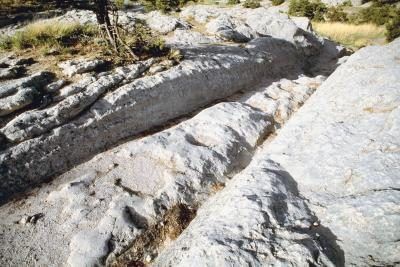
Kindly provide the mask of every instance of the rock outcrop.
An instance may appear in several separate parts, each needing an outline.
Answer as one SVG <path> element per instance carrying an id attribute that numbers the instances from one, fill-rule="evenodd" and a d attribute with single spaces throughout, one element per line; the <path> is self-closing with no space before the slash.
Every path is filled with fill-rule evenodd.
<path id="1" fill-rule="evenodd" d="M 393 266 L 400 262 L 399 249 L 400 195 L 399 191 L 400 133 L 400 111 L 399 107 L 400 65 L 399 59 L 400 39 L 384 47 L 371 47 L 365 48 L 351 56 L 348 61 L 332 74 L 297 114 L 284 126 L 275 139 L 262 147 L 247 168 L 232 179 L 223 191 L 207 201 L 199 210 L 196 217 L 181 236 L 157 258 L 155 266 L 186 266 L 190 263 L 196 266 L 214 265 L 227 266 L 241 266 L 246 265 L 259 266 L 280 264 L 299 265 L 309 264 L 327 266 Z"/>
<path id="2" fill-rule="evenodd" d="M 194 110 L 213 101 L 226 97 L 246 87 L 252 87 L 261 81 L 263 77 L 275 78 L 294 76 L 303 72 L 302 68 L 305 62 L 303 53 L 289 42 L 272 38 L 258 38 L 243 47 L 203 47 L 184 50 L 186 60 L 179 65 L 153 76 L 140 78 L 119 88 L 124 77 L 117 73 L 103 76 L 82 91 L 69 96 L 57 104 L 46 109 L 32 111 L 19 115 L 0 130 L 10 143 L 10 147 L 0 153 L 0 172 L 2 176 L 2 183 L 0 187 L 0 195 L 3 200 L 9 195 L 41 181 L 50 176 L 64 171 L 92 155 L 111 146 L 122 139 L 166 122 L 171 119 Z M 112 91 L 103 96 L 106 90 Z"/>
<path id="3" fill-rule="evenodd" d="M 44 265 L 59 265 L 66 262 L 72 266 L 89 266 L 110 264 L 134 242 L 151 230 L 152 225 L 160 223 L 167 212 L 182 203 L 194 207 L 203 201 L 248 164 L 255 149 L 265 137 L 286 120 L 314 91 L 324 79 L 322 77 L 312 78 L 303 76 L 293 81 L 284 79 L 232 98 L 230 102 L 219 103 L 202 111 L 194 117 L 164 131 L 144 138 L 125 143 L 111 150 L 98 155 L 88 162 L 78 166 L 69 172 L 54 180 L 54 185 L 46 185 L 29 199 L 29 206 L 21 205 L 17 212 L 13 203 L 5 204 L 0 211 L 2 220 L 0 229 L 11 227 L 8 233 L 4 235 L 4 242 L 10 245 L 0 247 L 0 255 L 9 255 L 1 261 L 7 265 L 17 265 L 22 263 Z M 22 252 L 11 248 L 23 244 L 33 250 L 27 260 L 18 258 L 16 254 Z M 12 223 L 40 213 L 42 215 L 31 229 L 22 223 Z M 52 242 L 44 242 L 52 235 Z M 20 232 L 16 238 L 14 230 Z"/>
<path id="4" fill-rule="evenodd" d="M 0 60 L 1 79 L 0 90 L 0 266 L 7 266 L 300 266 L 395 266 L 399 264 L 400 186 L 400 39 L 384 46 L 366 47 L 347 57 L 337 60 L 347 52 L 335 43 L 315 35 L 306 18 L 292 19 L 278 11 L 287 6 L 267 8 L 270 2 L 264 2 L 262 7 L 254 9 L 197 5 L 189 6 L 173 16 L 156 12 L 142 13 L 138 10 L 120 11 L 121 24 L 129 27 L 143 19 L 152 30 L 161 34 L 182 60 L 172 60 L 172 55 L 114 68 L 101 60 L 76 59 L 59 64 L 65 75 L 40 71 L 32 59 L 7 56 Z M 61 21 L 79 21 L 84 24 L 93 22 L 95 18 L 91 12 L 74 10 L 54 19 Z"/>

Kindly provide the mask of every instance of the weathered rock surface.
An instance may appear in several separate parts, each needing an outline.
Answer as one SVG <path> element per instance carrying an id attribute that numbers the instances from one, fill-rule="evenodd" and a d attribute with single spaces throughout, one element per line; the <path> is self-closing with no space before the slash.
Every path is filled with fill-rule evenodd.
<path id="1" fill-rule="evenodd" d="M 19 66 L 11 66 L 13 67 L 1 68 L 0 69 L 0 80 L 5 79 L 10 79 L 17 78 L 23 73 L 24 69 L 23 67 Z"/>
<path id="2" fill-rule="evenodd" d="M 50 108 L 42 110 L 34 110 L 25 112 L 18 116 L 1 129 L 2 134 L 8 139 L 13 142 L 20 142 L 42 134 L 68 121 L 72 118 L 81 113 L 85 109 L 92 104 L 107 90 L 120 83 L 123 79 L 123 75 L 113 74 L 101 77 L 96 81 L 91 84 L 82 92 L 70 96 Z"/>
<path id="3" fill-rule="evenodd" d="M 35 88 L 31 88 L 29 87 L 27 88 L 22 88 L 19 90 L 13 95 L 6 97 L 0 99 L 0 116 L 8 115 L 9 114 L 28 105 L 32 103 L 36 96 L 39 94 Z"/>
<path id="4" fill-rule="evenodd" d="M 332 247 L 329 247 L 329 238 L 322 233 L 321 228 L 312 226 L 316 218 L 307 206 L 307 202 L 299 195 L 294 181 L 285 175 L 285 171 L 277 164 L 262 157 L 254 159 L 248 167 L 231 181 L 223 191 L 210 198 L 198 212 L 196 217 L 176 242 L 159 256 L 153 266 L 309 266 L 340 266 L 340 262 L 332 254 Z"/>
<path id="5" fill-rule="evenodd" d="M 146 14 L 137 15 L 139 19 L 144 19 L 146 22 L 147 26 L 148 26 L 152 29 L 157 31 L 160 33 L 165 34 L 173 31 L 178 28 L 181 29 L 188 29 L 190 28 L 188 24 L 182 20 L 179 19 L 171 16 L 165 15 L 158 11 L 154 11 Z"/>
<path id="6" fill-rule="evenodd" d="M 0 83 L 0 117 L 3 116 L 8 115 L 29 105 L 35 100 L 39 100 L 42 94 L 41 90 L 44 86 L 50 82 L 53 77 L 51 73 L 45 72 L 40 72 L 24 78 Z"/>
<path id="7" fill-rule="evenodd" d="M 288 100 L 293 108 L 289 113 L 293 112 L 315 89 L 322 82 L 321 77 L 313 78 L 301 77 L 295 81 L 283 80 L 247 93 L 233 102 L 220 103 L 204 110 L 193 118 L 157 134 L 129 142 L 103 153 L 56 179 L 54 185 L 45 186 L 26 201 L 27 205 L 20 202 L 9 203 L 0 208 L 0 229 L 9 229 L 1 237 L 0 255 L 4 255 L 0 262 L 7 265 L 32 264 L 56 266 L 66 262 L 72 266 L 104 264 L 105 260 L 109 263 L 140 235 L 146 231 L 151 225 L 160 221 L 166 211 L 179 203 L 193 205 L 204 200 L 239 170 L 247 165 L 255 148 L 265 136 L 271 132 L 279 114 L 278 107 Z M 14 222 L 39 213 L 44 214 L 33 227 Z M 13 249 L 21 243 L 30 251 L 27 258 L 16 257 L 23 252 Z M 276 102 L 275 108 L 265 108 Z M 52 236 L 51 242 L 46 241 Z"/>
<path id="8" fill-rule="evenodd" d="M 260 38 L 249 43 L 247 48 L 231 47 L 215 47 L 186 49 L 187 60 L 167 71 L 148 77 L 138 79 L 107 94 L 94 103 L 87 111 L 74 120 L 55 128 L 60 123 L 57 111 L 47 113 L 46 109 L 40 111 L 40 119 L 50 115 L 52 123 L 48 127 L 47 122 L 38 127 L 36 119 L 33 124 L 27 119 L 28 132 L 20 127 L 17 119 L 1 130 L 11 140 L 18 141 L 27 140 L 0 153 L 2 182 L 0 193 L 2 200 L 6 196 L 52 175 L 63 171 L 94 153 L 106 148 L 123 138 L 158 125 L 213 101 L 230 95 L 248 86 L 258 83 L 262 77 L 279 77 L 298 74 L 302 72 L 303 57 L 291 43 L 271 38 Z M 25 140 L 37 135 L 36 128 L 42 135 L 32 139 Z"/>
<path id="9" fill-rule="evenodd" d="M 206 24 L 206 28 L 209 33 L 215 34 L 227 40 L 238 42 L 246 42 L 258 36 L 256 32 L 252 30 L 249 26 L 239 20 L 233 18 L 227 15 L 220 15 L 215 19 Z"/>
<path id="10" fill-rule="evenodd" d="M 94 70 L 105 64 L 106 63 L 102 60 L 96 59 L 91 60 L 83 59 L 73 59 L 75 60 L 70 60 L 60 63 L 59 66 L 63 71 L 63 73 L 69 77 L 71 77 L 75 75 L 76 74 L 80 74 Z"/>
<path id="11" fill-rule="evenodd" d="M 167 44 L 171 46 L 188 46 L 186 47 L 192 46 L 208 44 L 216 43 L 222 40 L 219 40 L 221 39 L 211 36 L 207 36 L 201 33 L 195 31 L 189 30 L 182 30 L 176 29 L 171 36 L 167 36 L 165 37 L 166 43 Z"/>
<path id="12" fill-rule="evenodd" d="M 182 264 L 191 258 L 201 257 L 199 249 L 188 249 L 176 256 L 171 248 L 180 248 L 181 243 L 205 245 L 218 256 L 218 263 L 234 263 L 230 257 L 236 257 L 238 262 L 265 265 L 277 263 L 299 265 L 339 265 L 343 262 L 336 242 L 320 223 L 320 211 L 300 194 L 298 188 L 283 174 L 286 170 L 260 151 L 248 168 L 241 172 L 250 162 L 258 146 L 267 138 L 266 144 L 272 141 L 272 131 L 280 128 L 324 80 L 323 76 L 309 77 L 302 75 L 330 74 L 343 48 L 318 37 L 276 10 L 261 8 L 253 10 L 240 7 L 220 8 L 213 6 L 189 6 L 184 9 L 179 18 L 155 12 L 140 15 L 137 11 L 120 11 L 120 22 L 129 28 L 142 18 L 153 30 L 163 33 L 169 46 L 179 46 L 185 59 L 178 65 L 172 60 L 151 60 L 96 73 L 97 63 L 84 60 L 65 64 L 67 76 L 74 76 L 69 80 L 52 82 L 51 74 L 40 74 L 0 84 L 0 108 L 7 107 L 0 123 L 0 266 L 36 265 L 41 266 L 98 266 L 135 260 L 138 265 L 144 262 L 163 265 L 167 263 Z M 173 241 L 186 226 L 174 210 L 193 213 L 214 193 L 215 199 L 206 203 L 191 226 L 177 241 Z M 90 11 L 70 11 L 56 20 L 91 23 L 96 19 Z M 30 88 L 48 100 L 45 104 L 25 106 L 19 102 L 21 94 Z M 213 243 L 199 236 L 204 231 L 216 234 Z M 17 64 L 9 60 L 10 64 L 0 62 L 0 67 L 26 66 L 32 63 Z M 223 102 L 204 109 L 195 116 L 191 113 L 216 101 Z M 146 136 L 146 130 L 159 131 L 159 126 L 167 127 L 176 124 L 168 129 Z M 225 226 L 238 231 L 219 230 L 223 218 Z M 148 236 L 158 238 L 149 244 L 142 240 Z M 239 221 L 234 214 L 238 206 L 242 212 Z M 208 213 L 225 208 L 220 216 Z M 248 191 L 248 197 L 242 201 L 242 189 Z M 210 257 L 199 263 L 212 263 L 215 258 Z M 21 200 L 10 200 L 11 196 L 19 194 Z M 130 141 L 136 134 L 143 134 L 142 138 Z M 213 224 L 204 224 L 206 214 Z M 251 234 L 245 235 L 242 229 L 250 229 Z M 193 243 L 187 241 L 186 236 L 193 238 Z M 219 193 L 226 183 L 228 188 Z M 238 45 L 231 42 L 249 42 Z M 20 194 L 29 189 L 29 195 Z M 102 153 L 117 144 L 121 145 Z M 190 215 L 184 219 L 189 224 Z M 15 110 L 10 103 L 17 103 Z"/>
<path id="13" fill-rule="evenodd" d="M 190 262 L 201 266 L 208 265 L 237 266 L 248 265 L 259 266 L 280 264 L 336 266 L 393 266 L 399 264 L 400 186 L 399 166 L 400 158 L 400 91 L 400 64 L 399 59 L 400 43 L 399 39 L 384 47 L 368 47 L 357 52 L 333 73 L 304 106 L 278 133 L 276 138 L 262 147 L 247 168 L 232 179 L 224 190 L 208 201 L 200 208 L 195 219 L 175 243 L 162 253 L 156 261 L 156 266 L 185 266 Z"/>
<path id="14" fill-rule="evenodd" d="M 19 88 L 28 87 L 34 87 L 39 89 L 43 87 L 49 83 L 53 77 L 51 73 L 42 71 L 44 72 L 39 72 L 34 74 L 27 77 L 22 78 L 1 83 L 0 84 L 0 98 L 3 98 L 11 95 L 16 93 L 17 92 Z"/>

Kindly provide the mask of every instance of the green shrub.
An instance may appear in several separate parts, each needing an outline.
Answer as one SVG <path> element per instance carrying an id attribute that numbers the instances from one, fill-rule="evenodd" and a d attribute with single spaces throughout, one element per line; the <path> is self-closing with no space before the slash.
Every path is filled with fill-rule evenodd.
<path id="1" fill-rule="evenodd" d="M 328 21 L 335 22 L 347 22 L 348 20 L 347 14 L 343 11 L 343 8 L 338 6 L 339 7 L 329 7 L 325 16 L 326 17 Z"/>
<path id="2" fill-rule="evenodd" d="M 392 41 L 398 37 L 400 37 L 400 9 L 397 10 L 397 15 L 394 16 L 386 25 L 386 37 L 387 41 Z"/>
<path id="3" fill-rule="evenodd" d="M 273 6 L 277 6 L 282 4 L 283 2 L 284 4 L 284 0 L 271 0 Z"/>
<path id="4" fill-rule="evenodd" d="M 143 5 L 147 12 L 148 11 L 156 10 L 160 10 L 163 12 L 168 12 L 176 10 L 179 10 L 179 8 L 184 6 L 187 3 L 193 0 L 141 0 L 142 5 Z"/>
<path id="5" fill-rule="evenodd" d="M 350 7 L 352 6 L 352 2 L 349 0 L 344 1 L 341 5 L 343 7 L 347 7 L 345 6 Z"/>
<path id="6" fill-rule="evenodd" d="M 324 4 L 319 0 L 311 2 L 307 0 L 291 0 L 289 4 L 289 12 L 288 10 L 289 15 L 296 16 L 303 16 L 307 17 L 312 20 L 319 21 L 323 21 L 324 19 L 324 14 L 326 13 L 327 9 L 326 5 Z"/>
<path id="7" fill-rule="evenodd" d="M 352 18 L 352 22 L 357 24 L 364 23 L 373 23 L 377 25 L 383 25 L 387 23 L 396 16 L 397 12 L 397 8 L 393 5 L 383 4 L 379 2 L 374 2 L 370 7 L 363 9 L 357 14 Z"/>
<path id="8" fill-rule="evenodd" d="M 231 5 L 235 5 L 240 3 L 240 0 L 228 0 L 228 4 Z"/>
<path id="9" fill-rule="evenodd" d="M 146 26 L 144 22 L 138 21 L 128 35 L 123 36 L 124 41 L 133 51 L 137 55 L 147 55 L 158 56 L 166 53 L 167 49 L 165 46 L 165 43 L 163 39 L 153 33 L 150 28 Z"/>
<path id="10" fill-rule="evenodd" d="M 247 8 L 251 8 L 253 9 L 258 8 L 262 5 L 260 5 L 260 1 L 258 0 L 246 0 L 243 5 L 243 7 Z"/>

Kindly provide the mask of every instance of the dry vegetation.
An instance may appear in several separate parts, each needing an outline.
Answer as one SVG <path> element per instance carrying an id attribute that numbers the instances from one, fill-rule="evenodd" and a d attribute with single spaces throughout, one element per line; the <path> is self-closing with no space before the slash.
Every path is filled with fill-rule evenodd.
<path id="1" fill-rule="evenodd" d="M 5 49 L 21 50 L 29 48 L 36 49 L 57 49 L 74 46 L 75 45 L 82 42 L 88 42 L 90 38 L 95 36 L 97 30 L 94 26 L 86 25 L 82 25 L 78 23 L 67 23 L 54 20 L 47 20 L 30 24 L 21 30 L 16 32 L 13 36 L 10 36 L 0 39 L 0 48 Z"/>
<path id="2" fill-rule="evenodd" d="M 131 58 L 116 55 L 108 43 L 102 38 L 96 25 L 84 25 L 77 23 L 68 23 L 50 19 L 29 24 L 11 36 L 0 36 L 0 52 L 14 52 L 17 56 L 32 57 L 36 59 L 44 67 L 48 70 L 53 71 L 57 69 L 56 65 L 61 61 L 73 58 L 79 56 L 83 56 L 91 58 L 100 58 L 117 65 L 132 61 Z M 126 44 L 130 46 L 133 51 L 139 55 L 139 59 L 144 59 L 154 56 L 165 56 L 168 52 L 164 46 L 164 41 L 157 35 L 151 32 L 144 24 L 138 23 L 130 31 L 123 34 L 122 37 Z"/>
<path id="3" fill-rule="evenodd" d="M 368 24 L 361 24 L 357 25 L 339 22 L 314 22 L 313 25 L 314 30 L 321 35 L 354 49 L 358 49 L 367 45 L 381 44 L 385 43 L 385 28 L 382 26 L 378 26 L 370 23 Z"/>

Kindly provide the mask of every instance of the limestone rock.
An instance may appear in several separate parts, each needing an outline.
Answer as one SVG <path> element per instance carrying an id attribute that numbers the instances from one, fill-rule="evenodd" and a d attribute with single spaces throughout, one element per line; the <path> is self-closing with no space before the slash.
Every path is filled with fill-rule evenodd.
<path id="1" fill-rule="evenodd" d="M 188 19 L 194 19 L 196 22 L 204 24 L 210 19 L 210 18 L 219 16 L 221 11 L 219 8 L 207 5 L 191 5 L 189 6 L 184 8 L 180 15 L 182 17 Z"/>
<path id="2" fill-rule="evenodd" d="M 189 46 L 206 44 L 215 43 L 219 40 L 218 39 L 213 37 L 210 37 L 198 32 L 190 30 L 182 30 L 178 29 L 174 31 L 172 36 L 169 36 L 165 37 L 166 42 L 168 45 L 175 46 Z"/>
<path id="3" fill-rule="evenodd" d="M 54 75 L 52 73 L 44 71 L 41 71 L 26 77 L 15 80 L 9 81 L 3 82 L 5 83 L 0 83 L 0 98 L 6 97 L 11 95 L 17 92 L 19 87 L 34 87 L 38 89 L 40 89 L 48 84 L 52 79 Z"/>
<path id="4" fill-rule="evenodd" d="M 313 31 L 311 22 L 309 18 L 305 17 L 293 17 L 292 15 L 291 19 L 298 27 L 305 31 Z"/>
<path id="5" fill-rule="evenodd" d="M 172 246 L 168 247 L 156 260 L 153 266 L 273 266 L 277 265 L 306 266 L 310 264 L 317 266 L 336 266 L 341 264 L 332 255 L 332 248 L 325 245 L 332 241 L 326 236 L 320 236 L 321 230 L 312 226 L 315 219 L 304 199 L 299 196 L 293 180 L 284 175 L 285 171 L 272 161 L 257 158 L 241 173 L 233 178 L 225 189 L 208 200 L 197 213 L 196 217 L 185 231 Z"/>
<path id="6" fill-rule="evenodd" d="M 76 74 L 80 74 L 94 70 L 105 64 L 105 61 L 97 59 L 88 60 L 86 59 L 76 59 L 72 60 L 69 60 L 61 63 L 60 62 L 58 66 L 62 69 L 63 73 L 69 77 L 71 77 L 75 75 Z"/>
<path id="7" fill-rule="evenodd" d="M 11 66 L 13 67 L 4 68 L 0 68 L 0 80 L 5 79 L 12 79 L 20 77 L 21 75 L 25 70 L 26 69 L 20 66 Z"/>
<path id="8" fill-rule="evenodd" d="M 56 105 L 48 109 L 28 111 L 16 117 L 0 130 L 7 138 L 13 142 L 20 142 L 44 133 L 59 125 L 64 123 L 79 114 L 83 110 L 97 100 L 99 96 L 103 94 L 106 90 L 111 88 L 119 83 L 124 78 L 120 75 L 116 74 L 112 74 L 107 76 L 102 77 L 98 80 L 87 87 L 85 91 L 68 97 Z"/>
<path id="9" fill-rule="evenodd" d="M 96 24 L 96 17 L 94 13 L 94 12 L 87 10 L 69 10 L 63 15 L 54 19 L 63 22 L 75 23 L 77 22 L 83 24 Z"/>
<path id="10" fill-rule="evenodd" d="M 110 263 L 153 223 L 159 223 L 165 211 L 183 201 L 189 205 L 204 201 L 209 195 L 214 193 L 217 186 L 228 181 L 231 176 L 247 165 L 257 145 L 272 130 L 274 113 L 267 113 L 262 110 L 265 99 L 271 99 L 266 94 L 271 86 L 277 86 L 288 89 L 291 85 L 293 93 L 302 90 L 293 88 L 311 85 L 321 80 L 302 76 L 293 81 L 283 79 L 273 84 L 268 84 L 231 102 L 224 102 L 205 109 L 192 118 L 159 133 L 125 143 L 115 148 L 103 153 L 56 179 L 54 185 L 46 186 L 28 200 L 29 205 L 19 204 L 16 211 L 13 204 L 0 208 L 0 226 L 5 225 L 26 214 L 35 214 L 39 210 L 47 215 L 28 233 L 21 233 L 15 236 L 14 231 L 21 231 L 13 225 L 4 238 L 9 245 L 0 247 L 0 253 L 7 257 L 0 259 L 0 263 L 9 264 L 30 263 L 31 259 L 24 260 L 15 256 L 15 245 L 24 244 L 23 250 L 30 249 L 39 256 L 39 264 L 56 265 L 67 262 L 72 266 L 92 265 Z M 288 97 L 294 107 L 299 106 L 297 102 L 300 97 Z M 276 96 L 275 102 L 281 98 L 289 96 L 282 94 Z M 43 242 L 50 236 L 54 236 L 51 242 Z M 13 215 L 3 216 L 12 209 Z M 305 99 L 308 91 L 303 89 Z M 155 253 L 147 253 L 153 257 Z"/>
<path id="11" fill-rule="evenodd" d="M 188 29 L 189 25 L 183 21 L 179 19 L 175 18 L 171 16 L 165 15 L 158 11 L 154 11 L 138 17 L 140 18 L 144 18 L 148 26 L 152 29 L 157 31 L 162 34 L 165 34 L 173 31 L 178 28 L 181 29 Z"/>
<path id="12" fill-rule="evenodd" d="M 66 80 L 61 79 L 61 80 L 56 81 L 47 85 L 44 89 L 46 92 L 53 93 L 58 92 L 60 88 L 61 88 L 67 83 Z"/>
<path id="13" fill-rule="evenodd" d="M 224 39 L 237 42 L 246 42 L 252 39 L 254 39 L 257 35 L 251 28 L 240 21 L 234 19 L 230 16 L 226 15 L 221 15 L 214 19 L 210 21 L 210 22 L 206 24 L 206 28 L 209 33 L 214 34 L 223 38 Z"/>
<path id="14" fill-rule="evenodd" d="M 232 179 L 222 191 L 211 198 L 200 208 L 196 217 L 179 238 L 156 259 L 155 266 L 185 266 L 189 263 L 201 266 L 208 265 L 234 266 L 251 265 L 258 266 L 287 264 L 300 265 L 345 266 L 396 265 L 399 260 L 398 248 L 400 214 L 398 210 L 400 202 L 398 171 L 400 159 L 399 145 L 400 113 L 399 106 L 400 64 L 398 60 L 400 44 L 400 38 L 383 47 L 367 47 L 357 52 L 335 71 L 306 103 L 278 133 L 276 138 L 262 146 L 247 168 Z M 280 87 L 285 88 L 290 83 L 282 83 Z"/>
<path id="15" fill-rule="evenodd" d="M 284 75 L 295 75 L 301 72 L 302 59 L 294 46 L 283 41 L 270 38 L 259 38 L 249 43 L 247 48 L 233 47 L 220 47 L 194 48 L 183 51 L 186 60 L 179 65 L 156 75 L 137 79 L 105 95 L 92 104 L 107 86 L 103 85 L 99 88 L 94 85 L 89 86 L 87 90 L 95 94 L 88 94 L 84 91 L 66 98 L 54 107 L 24 114 L 10 122 L 1 131 L 10 139 L 16 142 L 25 141 L 0 153 L 0 160 L 5 168 L 1 169 L 4 179 L 1 188 L 2 200 L 9 193 L 18 191 L 32 183 L 39 182 L 46 177 L 63 171 L 87 157 L 114 144 L 119 140 L 158 125 L 213 101 L 230 95 L 250 84 L 258 83 L 258 79 L 267 75 L 271 77 L 280 77 Z M 80 99 L 79 103 L 75 108 L 74 103 Z M 60 108 L 66 112 L 57 111 Z"/>
<path id="16" fill-rule="evenodd" d="M 400 48 L 400 38 L 387 45 L 363 48 L 348 58 L 347 62 L 340 66 L 326 81 L 284 128 L 266 150 L 271 159 L 279 163 L 297 182 L 300 194 L 309 200 L 310 206 L 323 225 L 336 236 L 339 249 L 343 251 L 346 265 L 394 265 L 400 261 L 398 252 L 399 246 L 396 241 L 400 238 L 398 228 L 400 220 L 400 213 L 396 212 L 400 203 L 398 166 L 400 161 L 400 146 L 399 133 L 400 117 L 399 108 L 400 64 L 398 60 Z"/>
<path id="17" fill-rule="evenodd" d="M 67 97 L 72 95 L 83 91 L 88 86 L 92 83 L 96 81 L 96 79 L 93 75 L 89 74 L 85 74 L 76 82 L 68 85 L 64 87 L 59 90 L 54 98 L 55 101 L 59 101 L 64 99 Z"/>
<path id="18" fill-rule="evenodd" d="M 248 14 L 246 18 L 246 23 L 258 34 L 263 36 L 268 35 L 288 41 L 303 49 L 304 53 L 308 56 L 316 54 L 322 46 L 319 40 L 312 34 L 305 31 L 300 28 L 285 14 L 270 12 L 267 9 L 259 8 Z"/>
<path id="19" fill-rule="evenodd" d="M 30 76 L 15 80 L 5 82 L 0 84 L 0 116 L 8 115 L 29 105 L 33 103 L 35 100 L 40 101 L 42 93 L 41 90 L 44 86 L 50 82 L 53 76 L 51 73 L 45 72 L 40 72 Z"/>
<path id="20" fill-rule="evenodd" d="M 38 91 L 34 88 L 29 87 L 21 88 L 17 93 L 10 96 L 6 97 L 0 99 L 0 116 L 2 116 L 7 115 L 28 105 L 32 103 L 35 98 L 35 97 L 39 95 Z"/>

